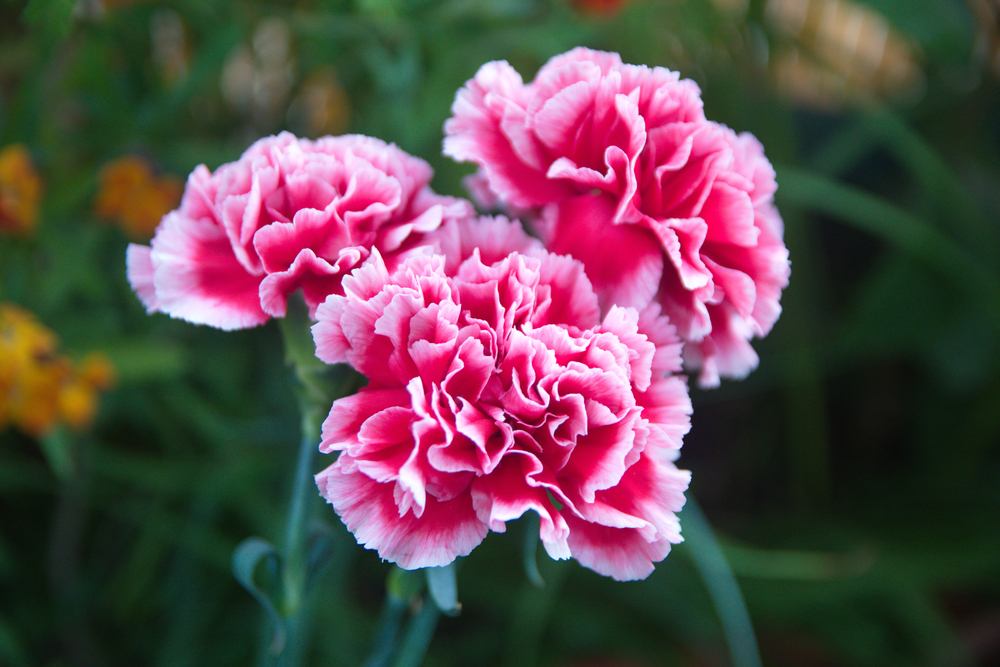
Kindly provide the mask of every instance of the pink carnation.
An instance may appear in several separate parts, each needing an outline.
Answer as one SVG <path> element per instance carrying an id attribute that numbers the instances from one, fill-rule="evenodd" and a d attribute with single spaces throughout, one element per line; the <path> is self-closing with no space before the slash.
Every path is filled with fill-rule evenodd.
<path id="1" fill-rule="evenodd" d="M 470 553 L 490 531 L 503 532 L 508 522 L 531 510 L 540 516 L 540 538 L 552 558 L 575 557 L 585 566 L 620 580 L 644 578 L 681 538 L 676 513 L 682 507 L 689 476 L 674 465 L 692 411 L 683 377 L 671 374 L 680 368 L 680 344 L 671 325 L 652 308 L 638 316 L 634 310 L 614 307 L 601 322 L 596 297 L 579 261 L 542 252 L 534 257 L 513 253 L 487 267 L 476 251 L 448 278 L 443 256 L 410 256 L 391 276 L 377 254 L 343 281 L 344 296 L 333 295 L 319 307 L 313 331 L 319 357 L 329 363 L 347 362 L 370 378 L 369 385 L 353 396 L 336 401 L 323 427 L 322 452 L 341 451 L 338 460 L 315 477 L 321 492 L 362 544 L 406 569 L 441 566 Z"/>
<path id="2" fill-rule="evenodd" d="M 780 314 L 779 298 L 789 278 L 788 254 L 782 240 L 783 224 L 773 203 L 774 172 L 757 140 L 705 119 L 698 86 L 665 69 L 622 64 L 619 55 L 578 48 L 550 60 L 528 86 L 506 61 L 486 63 L 458 94 L 446 125 L 445 153 L 458 160 L 477 163 L 490 189 L 511 208 L 537 210 L 539 230 L 553 252 L 569 254 L 583 262 L 605 307 L 615 304 L 640 308 L 653 301 L 659 303 L 685 341 L 694 343 L 686 354 L 690 363 L 701 366 L 701 384 L 717 385 L 719 376 L 743 377 L 758 364 L 748 339 L 766 335 Z"/>
<path id="3" fill-rule="evenodd" d="M 356 135 L 306 140 L 284 133 L 256 141 L 238 161 L 223 165 L 212 174 L 203 164 L 190 175 L 180 207 L 164 217 L 150 246 L 129 245 L 128 276 L 134 290 L 150 312 L 159 311 L 193 322 L 228 329 L 251 327 L 285 314 L 287 295 L 301 288 L 312 312 L 329 294 L 339 292 L 342 278 L 378 248 L 389 263 L 397 261 L 427 233 L 436 229 L 445 221 L 473 214 L 469 202 L 434 194 L 428 186 L 433 172 L 427 163 L 377 139 Z"/>

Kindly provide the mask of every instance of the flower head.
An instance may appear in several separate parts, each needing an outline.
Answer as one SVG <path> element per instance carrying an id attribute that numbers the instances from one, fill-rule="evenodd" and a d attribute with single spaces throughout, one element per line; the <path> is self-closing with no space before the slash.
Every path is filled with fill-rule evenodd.
<path id="1" fill-rule="evenodd" d="M 575 557 L 585 566 L 618 579 L 643 579 L 681 537 L 675 513 L 683 504 L 688 475 L 673 464 L 689 423 L 690 405 L 684 380 L 670 373 L 680 369 L 679 344 L 672 327 L 652 308 L 643 313 L 615 307 L 601 321 L 597 299 L 579 261 L 538 250 L 529 255 L 514 252 L 487 265 L 475 249 L 449 278 L 444 257 L 425 254 L 409 258 L 391 275 L 377 253 L 343 282 L 344 296 L 332 295 L 319 307 L 313 331 L 319 358 L 329 363 L 346 362 L 369 377 L 369 385 L 355 395 L 336 401 L 323 428 L 322 452 L 341 451 L 338 460 L 316 477 L 320 490 L 361 543 L 406 569 L 440 566 L 472 551 L 490 530 L 504 532 L 506 523 L 532 510 L 540 516 L 540 539 L 553 558 Z"/>
<path id="2" fill-rule="evenodd" d="M 747 340 L 766 335 L 780 314 L 779 297 L 789 277 L 788 253 L 782 241 L 782 222 L 773 204 L 774 172 L 756 139 L 705 119 L 698 86 L 665 69 L 623 64 L 618 55 L 578 48 L 549 60 L 529 85 L 505 62 L 486 63 L 458 94 L 446 127 L 445 153 L 459 160 L 477 163 L 489 188 L 511 208 L 537 210 L 536 223 L 550 250 L 582 260 L 605 309 L 614 304 L 640 308 L 658 302 L 683 339 L 694 344 L 688 361 L 701 366 L 701 384 L 717 385 L 719 375 L 742 377 L 756 366 L 757 357 Z"/>
<path id="3" fill-rule="evenodd" d="M 0 231 L 23 235 L 30 233 L 37 223 L 42 186 L 41 179 L 26 147 L 20 144 L 12 144 L 0 151 Z"/>
<path id="4" fill-rule="evenodd" d="M 150 246 L 130 245 L 128 253 L 129 280 L 147 309 L 224 329 L 246 328 L 285 314 L 287 295 L 301 288 L 312 312 L 328 294 L 339 292 L 341 279 L 377 248 L 390 265 L 400 260 L 424 236 L 448 220 L 472 215 L 471 205 L 463 200 L 437 195 L 428 188 L 433 170 L 423 161 L 377 139 L 355 135 L 306 140 L 286 133 L 256 141 L 237 162 L 225 164 L 213 173 L 201 165 L 190 176 L 179 208 L 164 217 Z"/>

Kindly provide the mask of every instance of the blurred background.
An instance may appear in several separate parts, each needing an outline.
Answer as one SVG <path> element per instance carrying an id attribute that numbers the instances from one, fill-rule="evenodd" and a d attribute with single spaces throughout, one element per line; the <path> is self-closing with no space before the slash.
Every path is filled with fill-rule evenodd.
<path id="1" fill-rule="evenodd" d="M 460 180 L 470 169 L 441 157 L 442 126 L 456 91 L 486 60 L 507 59 L 529 80 L 549 57 L 578 45 L 620 52 L 626 62 L 667 66 L 702 86 L 707 117 L 759 136 L 778 172 L 778 200 L 794 267 L 782 317 L 768 338 L 755 343 L 762 364 L 747 380 L 692 394 L 696 412 L 680 460 L 744 592 L 766 666 L 1000 665 L 1000 3 L 993 0 L 79 0 L 0 0 L 0 666 L 250 665 L 267 651 L 267 618 L 230 572 L 233 548 L 249 535 L 281 540 L 299 435 L 299 419 L 276 325 L 229 333 L 146 314 L 125 280 L 126 243 L 147 242 L 162 214 L 177 205 L 186 175 L 200 162 L 214 169 L 263 136 L 286 128 L 304 137 L 360 131 L 396 143 L 436 167 L 435 190 L 465 196 Z M 687 545 L 679 545 L 645 582 L 620 584 L 570 563 L 539 558 L 545 588 L 533 587 L 522 566 L 523 525 L 514 524 L 463 559 L 458 578 L 461 616 L 442 619 L 425 664 L 582 667 L 724 666 L 731 663 L 720 624 Z M 329 526 L 334 556 L 311 590 L 315 606 L 306 662 L 316 665 L 360 665 L 370 650 L 389 566 L 358 546 L 317 495 L 316 514 Z"/>

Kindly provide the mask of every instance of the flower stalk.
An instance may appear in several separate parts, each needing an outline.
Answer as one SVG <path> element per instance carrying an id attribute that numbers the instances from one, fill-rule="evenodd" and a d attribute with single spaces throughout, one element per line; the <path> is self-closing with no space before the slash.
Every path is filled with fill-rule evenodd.
<path id="1" fill-rule="evenodd" d="M 461 607 L 454 598 L 456 592 L 453 565 L 445 568 L 426 568 L 419 570 L 406 570 L 393 566 L 386 580 L 386 597 L 379 619 L 372 652 L 362 667 L 417 667 L 422 663 L 434 635 L 441 614 L 456 615 Z M 402 626 L 408 609 L 412 609 L 413 613 L 404 632 Z"/>
<path id="2" fill-rule="evenodd" d="M 265 550 L 258 546 L 259 558 L 246 560 L 238 576 L 247 588 L 256 588 L 253 578 L 253 568 L 265 556 L 280 563 L 280 593 L 272 600 L 259 591 L 251 590 L 265 606 L 273 608 L 272 616 L 279 625 L 270 646 L 268 663 L 289 667 L 300 665 L 304 651 L 304 641 L 309 625 L 309 606 L 307 602 L 307 591 L 309 564 L 307 544 L 311 502 L 317 494 L 312 477 L 323 419 L 334 399 L 353 384 L 348 376 L 334 378 L 330 374 L 343 370 L 330 367 L 316 359 L 310 328 L 308 309 L 302 298 L 297 295 L 289 300 L 287 316 L 279 321 L 285 349 L 286 361 L 293 369 L 296 379 L 295 389 L 301 414 L 301 437 L 291 494 L 283 548 L 279 555 L 269 544 Z M 234 564 L 240 554 L 247 558 L 241 545 L 234 557 Z"/>

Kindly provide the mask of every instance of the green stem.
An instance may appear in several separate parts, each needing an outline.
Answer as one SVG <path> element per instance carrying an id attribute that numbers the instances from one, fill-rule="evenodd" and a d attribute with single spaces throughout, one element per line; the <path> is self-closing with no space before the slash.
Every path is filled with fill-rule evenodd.
<path id="1" fill-rule="evenodd" d="M 719 617 L 734 667 L 762 667 L 756 639 L 749 614 L 741 591 L 710 526 L 694 498 L 689 493 L 682 515 L 687 546 L 694 564 L 704 581 Z"/>
<path id="2" fill-rule="evenodd" d="M 304 432 L 300 446 L 293 487 L 285 538 L 284 553 L 285 566 L 284 571 L 284 609 L 286 614 L 294 615 L 299 611 L 307 563 L 304 554 L 309 504 L 315 490 L 312 481 L 312 470 L 317 448 L 317 438 L 311 433 Z"/>
<path id="3" fill-rule="evenodd" d="M 420 611 L 411 621 L 402 642 L 394 667 L 418 667 L 422 663 L 434 634 L 441 612 L 431 599 L 425 599 L 423 607 Z"/>
<path id="4" fill-rule="evenodd" d="M 287 646 L 278 658 L 278 664 L 289 667 L 300 664 L 304 651 L 304 636 L 308 628 L 308 610 L 303 602 L 308 566 L 306 548 L 307 528 L 311 503 L 317 493 L 312 481 L 313 469 L 319 442 L 322 419 L 332 400 L 333 390 L 323 379 L 329 367 L 317 359 L 309 327 L 311 323 L 304 303 L 298 295 L 289 299 L 287 316 L 279 321 L 284 343 L 287 362 L 293 367 L 298 384 L 297 391 L 302 419 L 302 432 L 291 496 L 283 553 L 282 586 L 283 592 L 282 611 L 287 633 Z"/>
<path id="5" fill-rule="evenodd" d="M 387 667 L 396 652 L 399 630 L 407 609 L 407 602 L 392 595 L 387 595 L 385 603 L 379 617 L 376 628 L 373 653 L 364 663 L 364 667 Z"/>

